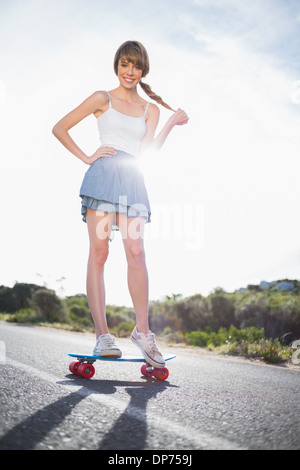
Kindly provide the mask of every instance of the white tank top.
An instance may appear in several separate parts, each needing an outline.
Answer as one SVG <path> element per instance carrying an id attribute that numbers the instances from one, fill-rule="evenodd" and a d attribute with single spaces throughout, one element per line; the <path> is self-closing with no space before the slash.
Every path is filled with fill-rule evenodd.
<path id="1" fill-rule="evenodd" d="M 138 156 L 140 144 L 145 134 L 146 130 L 145 116 L 149 105 L 148 102 L 143 116 L 139 117 L 132 117 L 117 111 L 112 107 L 111 98 L 109 92 L 107 92 L 109 99 L 109 106 L 108 110 L 98 117 L 97 121 L 100 139 L 103 146 L 111 146 L 117 150 L 121 150 L 134 156 Z"/>

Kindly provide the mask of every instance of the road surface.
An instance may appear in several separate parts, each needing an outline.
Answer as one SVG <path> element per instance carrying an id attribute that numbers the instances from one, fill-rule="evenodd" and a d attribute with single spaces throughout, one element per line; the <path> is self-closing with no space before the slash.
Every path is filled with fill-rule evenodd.
<path id="1" fill-rule="evenodd" d="M 89 380 L 69 374 L 67 352 L 90 353 L 94 345 L 93 335 L 58 331 L 42 328 L 12 325 L 0 322 L 0 390 L 1 415 L 0 428 L 0 449 L 70 450 L 74 449 L 129 450 L 179 450 L 300 449 L 300 405 L 299 401 L 300 367 L 292 369 L 261 365 L 244 361 L 209 356 L 181 348 L 164 348 L 164 353 L 177 353 L 177 358 L 167 363 L 171 374 L 166 382 L 140 376 L 140 364 L 95 362 L 96 372 L 93 378 Z M 138 350 L 129 339 L 118 340 L 124 354 L 137 354 Z"/>

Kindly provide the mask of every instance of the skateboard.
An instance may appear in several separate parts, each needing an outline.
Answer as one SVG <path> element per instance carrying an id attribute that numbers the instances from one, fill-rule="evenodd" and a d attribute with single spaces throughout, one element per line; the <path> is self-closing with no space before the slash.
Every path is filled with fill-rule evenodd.
<path id="1" fill-rule="evenodd" d="M 141 372 L 143 376 L 150 377 L 154 377 L 161 380 L 165 380 L 169 377 L 169 372 L 166 367 L 162 368 L 156 368 L 151 365 L 142 357 L 126 356 L 119 358 L 115 358 L 103 357 L 91 355 L 69 354 L 69 356 L 78 359 L 70 363 L 69 368 L 70 372 L 74 374 L 82 377 L 88 379 L 92 378 L 95 372 L 95 367 L 94 369 L 93 363 L 98 360 L 110 362 L 141 362 L 145 363 L 141 366 Z M 168 355 L 164 357 L 165 362 L 172 359 L 176 357 L 175 355 Z"/>

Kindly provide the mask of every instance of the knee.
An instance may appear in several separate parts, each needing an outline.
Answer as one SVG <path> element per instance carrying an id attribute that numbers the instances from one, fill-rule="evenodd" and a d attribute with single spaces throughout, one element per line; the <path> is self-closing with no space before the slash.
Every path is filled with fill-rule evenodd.
<path id="1" fill-rule="evenodd" d="M 90 252 L 89 261 L 96 265 L 98 267 L 103 267 L 105 263 L 107 260 L 109 252 L 108 247 L 104 247 L 96 249 L 91 249 Z"/>
<path id="2" fill-rule="evenodd" d="M 127 250 L 127 257 L 128 263 L 133 264 L 144 264 L 145 262 L 145 252 L 143 247 L 139 245 L 134 245 Z"/>

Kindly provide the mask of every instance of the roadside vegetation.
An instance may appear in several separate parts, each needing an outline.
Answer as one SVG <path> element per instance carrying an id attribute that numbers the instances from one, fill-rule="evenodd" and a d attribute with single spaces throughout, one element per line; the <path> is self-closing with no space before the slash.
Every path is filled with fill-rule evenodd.
<path id="1" fill-rule="evenodd" d="M 173 294 L 159 301 L 150 302 L 150 328 L 157 333 L 161 339 L 169 344 L 178 344 L 185 346 L 208 349 L 219 353 L 260 359 L 270 363 L 280 363 L 289 360 L 293 352 L 290 347 L 291 343 L 300 338 L 300 281 L 292 280 L 282 280 L 269 283 L 263 282 L 259 285 L 250 285 L 231 294 L 218 287 L 206 297 L 199 294 L 185 298 L 178 294 Z M 93 326 L 86 296 L 82 294 L 61 298 L 52 290 L 33 284 L 17 283 L 12 288 L 0 285 L 0 320 L 11 322 L 26 323 L 63 328 L 75 331 L 93 331 Z M 128 337 L 135 325 L 135 314 L 132 308 L 109 305 L 107 309 L 107 318 L 111 332 L 118 337 Z"/>

